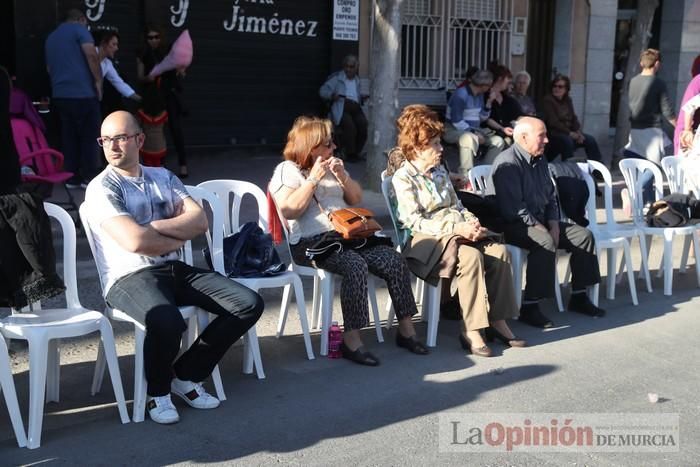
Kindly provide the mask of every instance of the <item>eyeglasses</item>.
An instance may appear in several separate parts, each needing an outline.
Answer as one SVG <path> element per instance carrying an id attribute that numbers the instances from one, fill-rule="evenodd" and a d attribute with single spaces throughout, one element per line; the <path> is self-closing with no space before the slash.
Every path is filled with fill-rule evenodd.
<path id="1" fill-rule="evenodd" d="M 154 35 L 148 35 L 147 38 L 149 40 L 153 40 L 160 39 L 160 35 L 158 34 Z"/>
<path id="2" fill-rule="evenodd" d="M 132 135 L 121 134 L 123 135 L 118 135 L 113 137 L 109 137 L 105 136 L 97 138 L 97 142 L 100 147 L 108 146 L 115 142 L 120 145 L 124 145 L 131 138 L 133 138 L 141 134 L 140 132 Z"/>
<path id="3" fill-rule="evenodd" d="M 556 88 L 565 89 L 566 87 L 566 85 L 562 84 L 555 84 L 551 87 Z"/>

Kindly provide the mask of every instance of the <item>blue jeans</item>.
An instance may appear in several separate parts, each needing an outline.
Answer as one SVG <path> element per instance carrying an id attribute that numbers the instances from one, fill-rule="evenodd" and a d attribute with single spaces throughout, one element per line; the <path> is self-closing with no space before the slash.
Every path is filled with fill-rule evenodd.
<path id="1" fill-rule="evenodd" d="M 262 298 L 255 292 L 215 272 L 193 267 L 179 261 L 171 261 L 164 264 L 145 268 L 118 279 L 109 290 L 105 299 L 109 306 L 123 311 L 147 327 L 144 345 L 144 363 L 149 395 L 154 397 L 169 394 L 173 375 L 182 380 L 200 382 L 210 375 L 216 365 L 231 345 L 248 331 L 260 318 L 264 306 Z M 217 316 L 201 333 L 191 347 L 173 363 L 180 349 L 181 336 L 188 326 L 179 311 L 178 306 L 197 306 Z"/>
<path id="2" fill-rule="evenodd" d="M 64 157 L 64 169 L 75 174 L 69 182 L 74 183 L 91 180 L 97 173 L 99 150 L 96 138 L 100 136 L 101 113 L 99 101 L 95 98 L 54 98 L 52 103 L 59 116 L 61 127 L 62 150 Z"/>

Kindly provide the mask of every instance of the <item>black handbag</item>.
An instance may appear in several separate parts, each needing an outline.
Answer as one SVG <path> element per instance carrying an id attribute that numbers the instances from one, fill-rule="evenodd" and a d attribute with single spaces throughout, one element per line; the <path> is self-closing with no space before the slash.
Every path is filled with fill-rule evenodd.
<path id="1" fill-rule="evenodd" d="M 223 241 L 224 267 L 227 277 L 262 277 L 276 275 L 286 271 L 286 265 L 281 260 L 273 244 L 271 235 L 263 232 L 256 222 L 248 222 L 242 226 L 239 232 L 225 237 Z M 212 268 L 210 253 L 208 247 L 203 249 L 203 254 L 208 266 Z"/>

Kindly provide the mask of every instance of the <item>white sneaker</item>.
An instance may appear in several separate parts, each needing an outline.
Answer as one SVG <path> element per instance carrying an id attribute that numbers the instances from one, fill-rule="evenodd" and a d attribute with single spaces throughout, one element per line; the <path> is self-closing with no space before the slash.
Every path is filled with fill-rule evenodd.
<path id="1" fill-rule="evenodd" d="M 149 396 L 146 406 L 150 417 L 154 422 L 161 424 L 171 424 L 179 422 L 179 415 L 175 407 L 172 402 L 170 394 L 164 396 L 154 397 Z"/>
<path id="2" fill-rule="evenodd" d="M 184 381 L 177 378 L 174 378 L 171 383 L 171 392 L 184 400 L 190 406 L 197 409 L 214 409 L 220 405 L 220 401 L 215 397 L 207 393 L 201 384 L 188 381 Z"/>

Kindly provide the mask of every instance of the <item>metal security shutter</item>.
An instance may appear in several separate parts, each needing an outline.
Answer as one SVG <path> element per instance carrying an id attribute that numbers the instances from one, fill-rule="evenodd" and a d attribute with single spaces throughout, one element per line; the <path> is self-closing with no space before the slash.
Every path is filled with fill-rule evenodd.
<path id="1" fill-rule="evenodd" d="M 183 29 L 188 28 L 194 44 L 194 60 L 184 81 L 184 101 L 191 115 L 184 121 L 187 145 L 226 145 L 234 141 L 238 143 L 282 142 L 295 117 L 301 114 L 318 114 L 320 105 L 318 89 L 328 75 L 331 43 L 331 3 L 326 0 L 288 0 L 234 2 L 183 2 L 187 7 L 184 22 L 180 25 L 183 15 L 172 15 L 167 38 L 173 41 Z"/>

